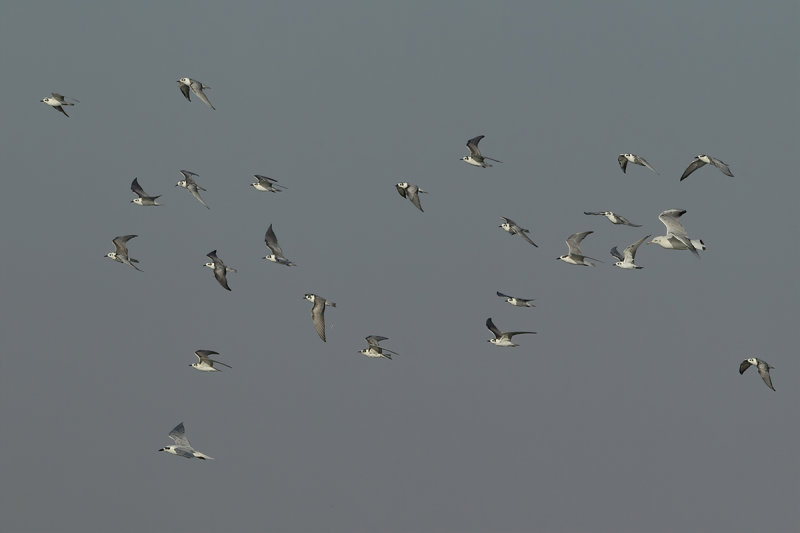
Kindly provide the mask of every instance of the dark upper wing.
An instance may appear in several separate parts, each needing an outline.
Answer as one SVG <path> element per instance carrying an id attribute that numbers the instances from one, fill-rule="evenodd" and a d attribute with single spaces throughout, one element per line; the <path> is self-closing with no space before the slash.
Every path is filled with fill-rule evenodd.
<path id="1" fill-rule="evenodd" d="M 186 101 L 191 101 L 190 94 L 190 87 L 180 82 L 178 82 L 179 88 L 184 97 L 188 100 Z"/>
<path id="2" fill-rule="evenodd" d="M 628 161 L 626 157 L 625 156 L 620 154 L 618 157 L 618 161 L 619 165 L 623 172 L 624 173 L 626 173 L 626 169 Z"/>
<path id="3" fill-rule="evenodd" d="M 620 261 L 624 261 L 624 257 L 622 255 L 618 250 L 616 246 L 610 250 L 610 254 L 615 257 Z"/>
<path id="4" fill-rule="evenodd" d="M 267 246 L 273 253 L 275 255 L 279 257 L 283 257 L 283 252 L 281 248 L 278 243 L 277 238 L 274 232 L 271 223 L 266 233 L 265 238 L 265 242 Z"/>
<path id="5" fill-rule="evenodd" d="M 486 323 L 486 327 L 494 334 L 496 338 L 500 338 L 502 334 L 502 333 L 495 325 L 492 320 L 492 318 L 487 318 Z"/>
<path id="6" fill-rule="evenodd" d="M 147 195 L 143 190 L 139 184 L 138 179 L 139 178 L 134 178 L 131 184 L 131 190 L 140 197 L 146 197 Z"/>
<path id="7" fill-rule="evenodd" d="M 466 144 L 472 156 L 480 156 L 481 154 L 478 145 L 481 139 L 485 137 L 484 135 L 480 135 L 468 140 Z"/>
<path id="8" fill-rule="evenodd" d="M 697 158 L 691 162 L 686 169 L 679 180 L 682 181 L 695 171 L 697 169 L 705 165 L 705 163 Z"/>
<path id="9" fill-rule="evenodd" d="M 745 360 L 740 364 L 739 371 L 740 375 L 744 373 L 751 365 L 751 363 L 746 360 Z"/>

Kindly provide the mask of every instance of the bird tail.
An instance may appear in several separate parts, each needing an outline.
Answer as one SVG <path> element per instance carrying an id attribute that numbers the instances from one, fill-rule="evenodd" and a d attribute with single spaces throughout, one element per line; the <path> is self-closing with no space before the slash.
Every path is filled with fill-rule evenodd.
<path id="1" fill-rule="evenodd" d="M 331 301 L 326 301 L 326 305 L 328 305 L 332 307 L 336 307 L 336 303 Z"/>
<path id="2" fill-rule="evenodd" d="M 700 250 L 706 250 L 706 246 L 705 245 L 701 239 L 692 239 L 691 242 L 695 249 Z"/>
<path id="3" fill-rule="evenodd" d="M 201 452 L 194 451 L 194 456 L 199 459 L 206 460 L 214 460 L 214 458 L 207 455 Z"/>
<path id="4" fill-rule="evenodd" d="M 484 159 L 486 159 L 500 163 L 502 163 L 502 161 L 492 158 L 484 156 Z M 492 165 L 488 165 L 486 166 L 490 166 Z"/>

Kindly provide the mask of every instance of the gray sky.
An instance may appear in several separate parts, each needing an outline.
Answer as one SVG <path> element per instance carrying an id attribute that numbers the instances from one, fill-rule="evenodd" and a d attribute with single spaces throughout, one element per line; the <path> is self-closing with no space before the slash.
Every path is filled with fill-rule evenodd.
<path id="1" fill-rule="evenodd" d="M 797 277 L 797 8 L 795 3 L 716 2 L 503 4 L 469 1 L 446 3 L 241 3 L 234 9 L 220 3 L 14 3 L 0 17 L 4 80 L 2 229 L 4 254 L 0 412 L 2 423 L 0 514 L 6 531 L 517 532 L 784 532 L 800 530 L 798 440 Z M 686 229 L 709 246 L 699 261 L 690 254 L 643 245 L 637 257 L 643 271 L 615 270 L 608 250 L 663 231 L 658 212 L 682 207 Z M 218 460 L 203 462 L 156 453 L 180 420 L 194 446 Z M 556 262 L 570 233 L 592 229 L 583 251 L 606 262 L 592 269 Z M 328 312 L 328 343 L 315 335 L 304 292 L 315 292 L 339 304 Z M 115 235 L 139 234 L 129 245 L 144 273 L 102 258 Z M 514 349 L 493 348 L 484 321 L 490 315 L 503 330 L 535 330 Z M 214 349 L 234 369 L 205 375 L 187 367 L 197 348 Z M 185 75 L 205 82 L 216 111 L 182 98 L 174 81 Z M 483 153 L 505 162 L 487 170 L 460 163 L 467 138 L 481 134 Z M 263 234 L 271 222 L 294 270 L 264 262 Z M 698 152 L 730 163 L 735 179 L 706 167 L 679 183 L 680 173 Z M 358 354 L 368 334 L 386 335 L 395 360 L 369 360 Z M 175 186 L 180 168 L 197 171 L 210 211 Z M 240 272 L 229 275 L 230 294 L 202 266 L 211 249 Z M 738 363 L 754 354 L 774 364 L 772 393 L 753 370 L 738 376 Z M 53 90 L 80 99 L 67 119 L 37 101 Z M 128 184 L 136 176 L 149 194 L 162 194 L 163 208 L 134 207 Z M 402 179 L 427 189 L 422 214 L 393 190 Z M 253 191 L 248 185 L 254 172 L 278 178 L 289 190 L 277 195 Z M 498 229 L 502 215 L 531 230 L 536 249 Z M 618 210 L 643 228 L 618 227 L 582 211 Z M 639 153 L 661 172 L 616 166 L 619 152 Z M 535 309 L 514 309 L 495 296 L 495 290 L 536 299 Z"/>

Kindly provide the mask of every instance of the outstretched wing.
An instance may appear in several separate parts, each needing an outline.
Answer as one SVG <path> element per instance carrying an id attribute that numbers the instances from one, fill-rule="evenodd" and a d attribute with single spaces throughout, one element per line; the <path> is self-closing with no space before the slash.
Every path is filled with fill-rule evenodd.
<path id="1" fill-rule="evenodd" d="M 265 242 L 267 246 L 272 252 L 276 257 L 283 257 L 283 252 L 281 247 L 279 246 L 277 238 L 273 230 L 272 224 L 270 224 L 265 235 Z"/>

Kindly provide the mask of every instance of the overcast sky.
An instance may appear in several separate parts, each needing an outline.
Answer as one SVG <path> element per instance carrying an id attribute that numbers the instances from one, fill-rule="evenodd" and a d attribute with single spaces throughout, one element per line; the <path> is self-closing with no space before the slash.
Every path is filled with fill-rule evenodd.
<path id="1" fill-rule="evenodd" d="M 467 2 L 169 2 L 15 2 L 0 16 L 4 106 L 2 125 L 2 299 L 0 529 L 11 532 L 272 531 L 299 532 L 790 532 L 800 530 L 798 441 L 797 271 L 798 11 L 796 2 L 666 2 L 497 3 Z M 687 209 L 683 225 L 709 247 L 699 260 L 688 253 L 641 246 L 637 272 L 615 269 L 608 249 L 665 232 L 657 214 L 669 208 Z M 217 459 L 203 462 L 156 452 L 181 420 L 194 447 Z M 583 252 L 605 262 L 592 269 L 559 262 L 568 234 L 587 230 Z M 327 312 L 327 344 L 314 333 L 306 291 L 338 303 Z M 128 245 L 144 273 L 103 258 L 116 235 L 138 234 Z M 484 170 L 460 162 L 468 138 L 481 134 L 484 154 L 504 161 Z M 181 96 L 175 81 L 184 75 L 204 82 L 216 111 Z M 296 269 L 265 262 L 264 232 L 270 223 Z M 534 330 L 515 349 L 491 346 L 487 316 L 503 330 Z M 204 374 L 189 368 L 197 349 L 213 349 L 232 369 Z M 729 163 L 734 179 L 708 166 L 678 182 L 693 156 L 704 152 Z M 384 335 L 395 359 L 368 359 L 358 354 L 369 334 Z M 181 168 L 197 172 L 208 210 L 175 185 Z M 232 268 L 227 293 L 203 265 L 212 249 Z M 772 363 L 773 393 L 752 368 L 740 377 L 737 365 L 753 355 Z M 37 101 L 53 91 L 81 100 L 65 117 Z M 393 189 L 402 180 L 425 188 L 422 214 Z M 503 215 L 530 229 L 537 249 L 497 228 Z M 165 205 L 150 209 L 130 204 L 133 178 Z M 661 174 L 631 164 L 624 175 L 615 161 L 621 151 L 642 154 Z M 276 178 L 288 189 L 277 195 L 250 188 L 254 172 Z M 616 226 L 586 211 L 617 210 L 642 228 Z M 510 307 L 494 294 L 499 291 L 536 300 L 534 309 Z"/>

